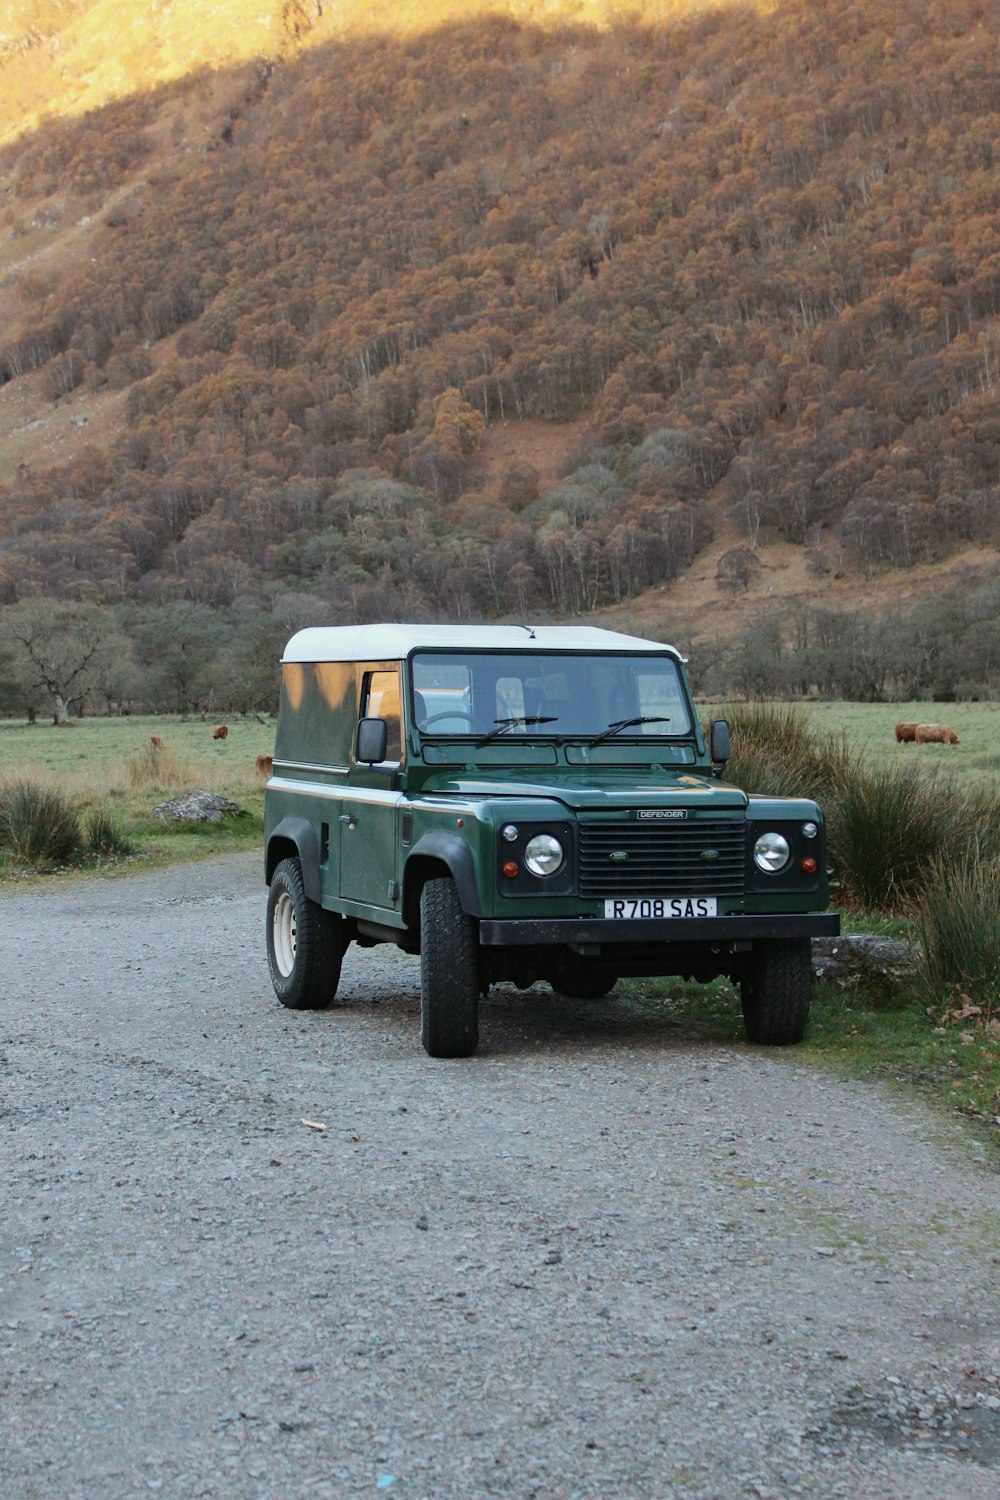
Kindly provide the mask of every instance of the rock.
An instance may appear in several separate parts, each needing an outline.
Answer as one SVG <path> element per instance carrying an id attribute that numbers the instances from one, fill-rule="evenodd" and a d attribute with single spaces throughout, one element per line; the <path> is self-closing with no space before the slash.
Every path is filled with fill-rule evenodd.
<path id="1" fill-rule="evenodd" d="M 225 817 L 244 816 L 244 811 L 238 804 L 218 794 L 197 790 L 191 790 L 160 804 L 153 809 L 154 815 L 165 821 L 169 819 L 180 822 L 219 822 Z"/>
<path id="2" fill-rule="evenodd" d="M 866 934 L 847 934 L 836 938 L 812 939 L 812 966 L 814 976 L 840 990 L 857 985 L 890 989 L 914 977 L 920 961 L 919 948 L 905 941 Z"/>

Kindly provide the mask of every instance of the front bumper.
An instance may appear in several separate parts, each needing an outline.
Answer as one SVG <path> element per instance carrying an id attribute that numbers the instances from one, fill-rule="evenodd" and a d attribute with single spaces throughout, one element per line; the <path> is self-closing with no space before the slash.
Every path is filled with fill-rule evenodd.
<path id="1" fill-rule="evenodd" d="M 712 944 L 790 938 L 835 937 L 840 934 L 840 916 L 836 913 L 725 915 L 716 917 L 622 920 L 599 918 L 535 919 L 482 919 L 479 924 L 480 945 L 490 947 L 566 945 L 626 945 L 635 943 L 668 945 L 675 942 Z"/>

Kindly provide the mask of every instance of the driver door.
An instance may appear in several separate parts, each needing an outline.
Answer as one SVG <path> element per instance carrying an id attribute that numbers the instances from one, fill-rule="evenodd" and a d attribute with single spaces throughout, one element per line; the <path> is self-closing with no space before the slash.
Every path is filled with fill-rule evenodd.
<path id="1" fill-rule="evenodd" d="M 344 790 L 340 815 L 340 895 L 343 902 L 382 910 L 399 910 L 397 811 L 402 795 L 396 786 L 402 756 L 399 663 L 385 663 L 362 668 L 358 717 L 384 718 L 388 730 L 385 762 L 372 766 L 357 762 L 353 745 L 347 785 Z"/>

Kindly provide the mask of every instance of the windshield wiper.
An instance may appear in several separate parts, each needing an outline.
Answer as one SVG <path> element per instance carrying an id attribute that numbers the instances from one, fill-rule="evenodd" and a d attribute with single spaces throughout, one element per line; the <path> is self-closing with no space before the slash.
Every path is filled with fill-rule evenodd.
<path id="1" fill-rule="evenodd" d="M 643 716 L 612 722 L 607 729 L 597 736 L 593 743 L 596 744 L 619 733 L 626 728 L 652 723 L 669 723 L 671 718 L 663 716 Z"/>
<path id="2" fill-rule="evenodd" d="M 495 720 L 496 727 L 483 738 L 477 741 L 476 749 L 515 727 L 555 722 L 558 716 L 519 716 Z"/>

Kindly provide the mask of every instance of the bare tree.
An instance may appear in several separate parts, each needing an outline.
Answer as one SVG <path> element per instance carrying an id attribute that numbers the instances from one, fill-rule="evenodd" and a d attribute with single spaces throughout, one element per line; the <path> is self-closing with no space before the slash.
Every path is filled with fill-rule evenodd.
<path id="1" fill-rule="evenodd" d="M 50 701 L 54 725 L 70 722 L 73 705 L 79 705 L 89 688 L 97 684 L 109 661 L 121 648 L 121 638 L 111 630 L 107 616 L 92 606 L 74 603 L 33 600 L 6 610 L 0 623 L 0 634 L 19 660 L 20 675 L 28 689 L 42 691 Z"/>

